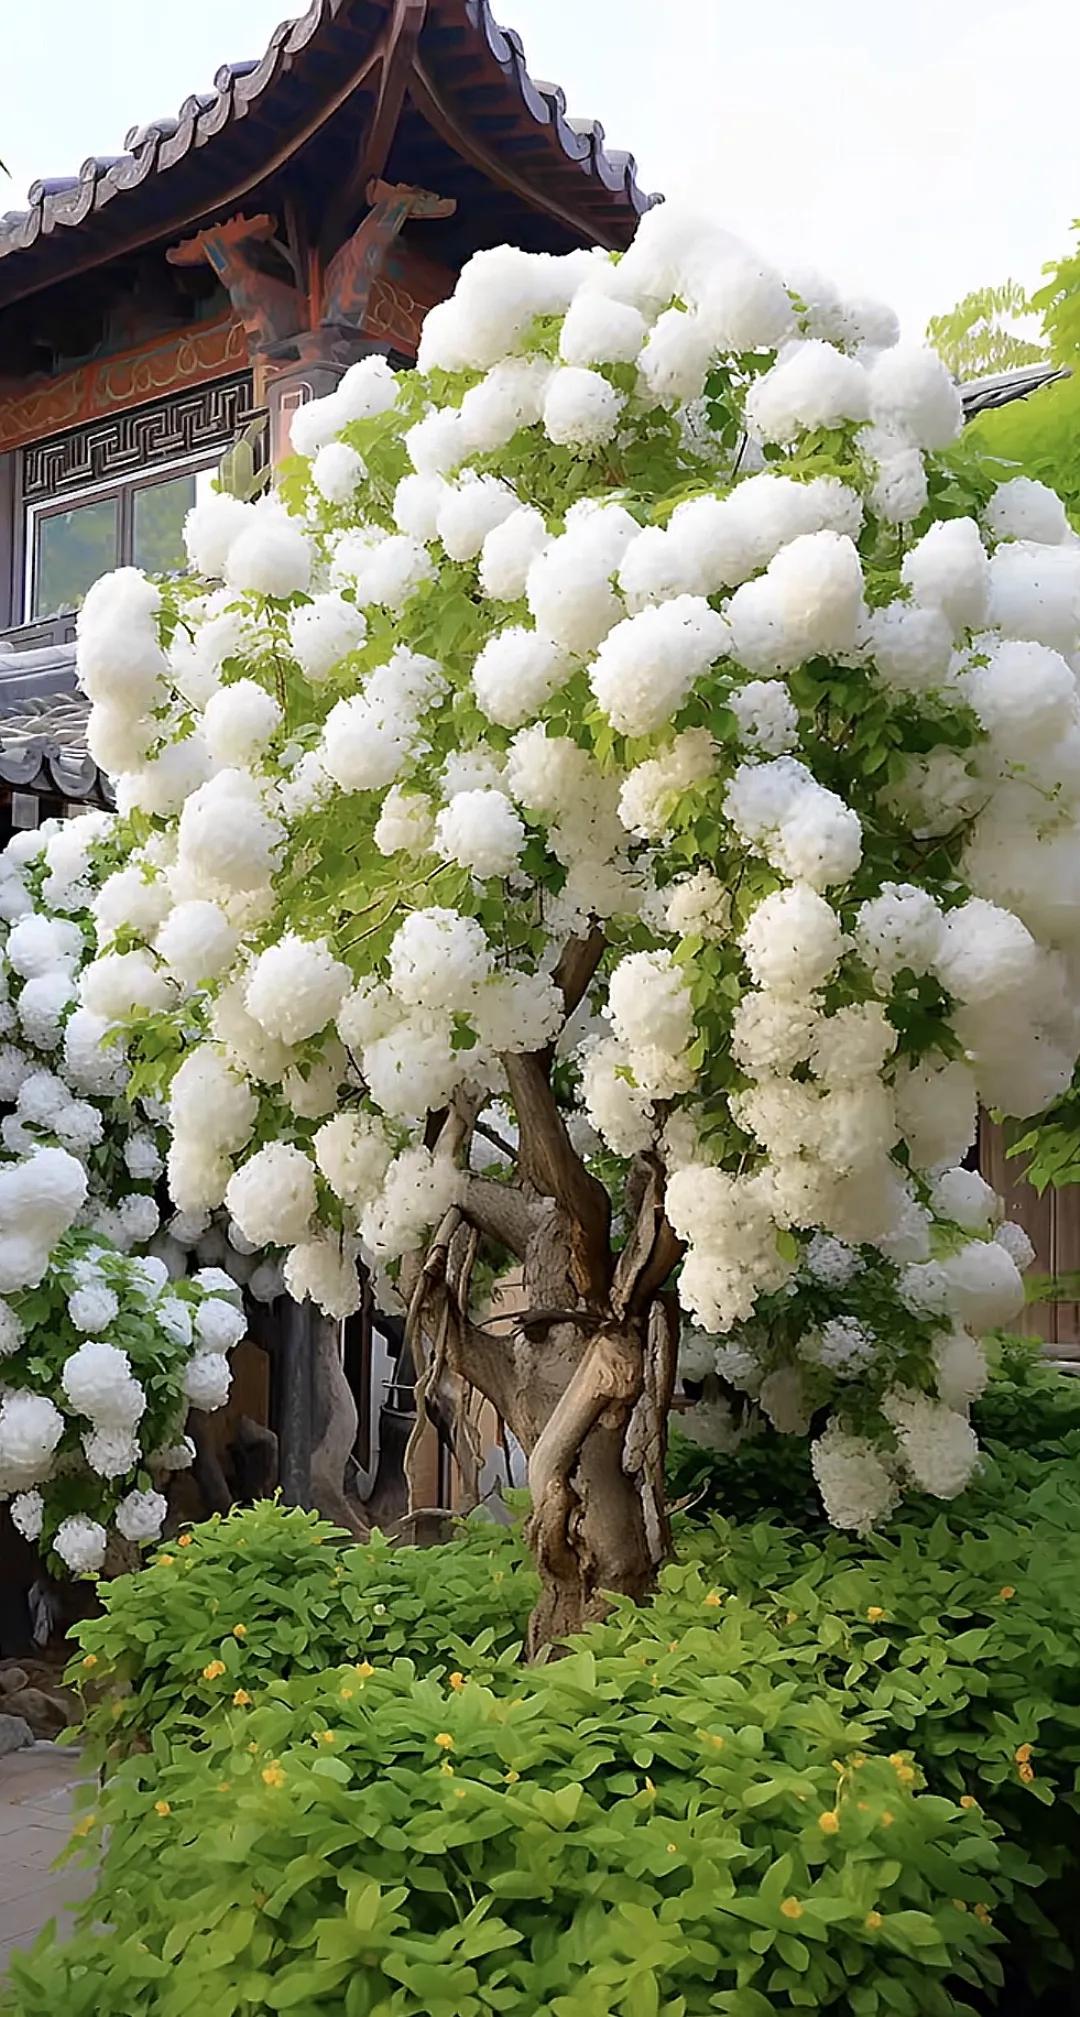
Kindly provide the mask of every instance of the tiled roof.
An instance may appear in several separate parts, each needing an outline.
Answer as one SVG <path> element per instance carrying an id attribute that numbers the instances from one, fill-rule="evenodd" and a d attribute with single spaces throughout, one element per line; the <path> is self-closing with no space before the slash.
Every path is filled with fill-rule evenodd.
<path id="1" fill-rule="evenodd" d="M 76 690 L 74 645 L 65 645 L 48 649 L 10 653 L 0 651 L 0 781 L 16 789 L 55 793 L 70 801 L 94 797 L 111 801 L 111 791 L 86 746 L 89 701 Z"/>
<path id="2" fill-rule="evenodd" d="M 965 419 L 970 420 L 980 413 L 1009 404 L 1048 384 L 1071 376 L 1069 369 L 1047 362 L 1021 366 L 972 381 L 960 387 Z"/>
<path id="3" fill-rule="evenodd" d="M 302 113 L 340 96 L 345 55 L 376 49 L 394 11 L 390 0 L 312 0 L 304 15 L 276 27 L 260 60 L 225 65 L 216 73 L 213 91 L 186 97 L 177 114 L 129 129 L 120 156 L 90 157 L 76 175 L 40 179 L 29 188 L 29 208 L 0 214 L 0 262 L 37 252 L 34 278 L 15 272 L 0 287 L 0 298 L 16 298 L 22 281 L 35 287 L 64 275 L 68 234 L 89 230 L 107 260 L 113 239 L 131 236 L 146 244 L 173 222 L 162 214 L 176 197 L 192 218 L 209 214 L 224 201 L 235 165 L 233 148 L 250 148 L 257 134 L 269 157 L 294 128 L 304 140 Z M 634 155 L 606 147 L 600 122 L 570 118 L 561 88 L 530 77 L 520 36 L 496 24 L 488 0 L 429 0 L 417 57 L 442 85 L 441 68 L 464 123 L 475 112 L 493 133 L 506 131 L 520 151 L 524 127 L 528 168 L 542 177 L 545 165 L 582 205 L 582 220 L 597 216 L 599 238 L 627 242 L 638 216 L 655 200 L 639 188 Z M 257 157 L 243 162 L 255 182 L 260 166 Z"/>

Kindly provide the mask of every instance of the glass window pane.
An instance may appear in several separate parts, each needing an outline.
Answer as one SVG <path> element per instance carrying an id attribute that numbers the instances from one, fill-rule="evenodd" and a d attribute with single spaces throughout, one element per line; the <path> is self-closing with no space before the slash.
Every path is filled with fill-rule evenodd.
<path id="1" fill-rule="evenodd" d="M 32 618 L 45 618 L 76 607 L 96 578 L 117 564 L 117 499 L 111 496 L 40 517 L 37 522 Z"/>
<path id="2" fill-rule="evenodd" d="M 137 488 L 133 495 L 133 564 L 152 574 L 178 573 L 184 571 L 187 564 L 182 535 L 184 519 L 196 500 L 196 476 L 193 471 Z"/>

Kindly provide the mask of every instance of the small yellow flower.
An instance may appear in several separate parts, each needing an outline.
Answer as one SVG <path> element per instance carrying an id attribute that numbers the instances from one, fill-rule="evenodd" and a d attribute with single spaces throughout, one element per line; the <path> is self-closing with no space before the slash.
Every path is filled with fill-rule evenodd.
<path id="1" fill-rule="evenodd" d="M 872 1623 L 878 1622 L 886 1616 L 884 1608 L 875 1604 L 868 1607 L 866 1615 L 868 1620 Z"/>
<path id="2" fill-rule="evenodd" d="M 902 1752 L 895 1752 L 889 1756 L 888 1762 L 894 1769 L 898 1769 L 907 1762 Z"/>
<path id="3" fill-rule="evenodd" d="M 465 1676 L 460 1672 L 454 1672 L 449 1677 L 449 1686 L 456 1691 L 461 1691 L 466 1685 Z"/>
<path id="4" fill-rule="evenodd" d="M 895 1817 L 891 1811 L 887 1809 L 882 1812 L 881 1819 L 882 1826 L 888 1828 L 894 1824 Z"/>
<path id="5" fill-rule="evenodd" d="M 978 1902 L 973 1909 L 974 1915 L 981 1925 L 989 1927 L 992 1923 L 991 1913 L 985 1902 Z"/>
<path id="6" fill-rule="evenodd" d="M 999 1594 L 1001 1599 L 1007 1601 L 1012 1599 L 1016 1594 L 1016 1590 L 1014 1586 L 1010 1585 L 1005 1585 L 1000 1589 Z"/>
<path id="7" fill-rule="evenodd" d="M 441 1732 L 436 1735 L 434 1741 L 436 1746 L 444 1751 L 448 1751 L 454 1749 L 454 1739 L 448 1732 Z"/>
<path id="8" fill-rule="evenodd" d="M 520 1778 L 520 1773 L 515 1769 L 510 1767 L 504 1775 L 504 1782 L 510 1784 L 515 1784 L 519 1782 Z"/>
<path id="9" fill-rule="evenodd" d="M 789 1896 L 782 1901 L 780 1907 L 781 1914 L 791 1920 L 798 1920 L 803 1916 L 804 1910 L 803 1906 L 799 1900 L 793 1896 Z"/>
<path id="10" fill-rule="evenodd" d="M 250 1705 L 252 1699 L 249 1693 L 245 1689 L 241 1688 L 236 1690 L 232 1699 L 234 1706 L 239 1707 Z"/>
<path id="11" fill-rule="evenodd" d="M 667 1844 L 667 1853 L 674 1855 L 678 1853 L 678 1845 L 672 1841 Z"/>
<path id="12" fill-rule="evenodd" d="M 866 1930 L 874 1931 L 878 1930 L 881 1926 L 883 1922 L 881 1913 L 876 1910 L 872 1910 L 866 1915 L 865 1922 Z"/>
<path id="13" fill-rule="evenodd" d="M 351 1701 L 354 1697 L 355 1690 L 347 1686 L 343 1686 L 339 1692 L 339 1698 L 343 1701 Z"/>
<path id="14" fill-rule="evenodd" d="M 216 1680 L 226 1671 L 224 1662 L 216 1658 L 203 1669 L 203 1678 L 209 1682 Z"/>
<path id="15" fill-rule="evenodd" d="M 192 1546 L 193 1537 L 190 1533 L 179 1536 L 178 1547 L 185 1548 Z"/>
<path id="16" fill-rule="evenodd" d="M 897 1776 L 899 1781 L 903 1784 L 914 1784 L 916 1777 L 915 1769 L 910 1765 L 905 1764 L 897 1769 Z"/>
<path id="17" fill-rule="evenodd" d="M 317 1741 L 327 1746 L 333 1746 L 336 1742 L 336 1735 L 334 1731 L 330 1730 L 325 1730 L 317 1733 Z"/>
<path id="18" fill-rule="evenodd" d="M 820 1831 L 827 1835 L 837 1834 L 840 1824 L 839 1817 L 835 1811 L 828 1810 L 819 1815 L 818 1824 Z"/>
<path id="19" fill-rule="evenodd" d="M 158 1800 L 155 1804 L 155 1811 L 160 1817 L 165 1817 L 171 1814 L 171 1807 L 169 1802 L 165 1800 Z"/>
<path id="20" fill-rule="evenodd" d="M 1030 1763 L 1024 1762 L 1019 1765 L 1018 1770 L 1018 1775 L 1021 1781 L 1026 1784 L 1030 1784 L 1036 1777 L 1035 1769 Z"/>
<path id="21" fill-rule="evenodd" d="M 243 1640 L 247 1635 L 247 1626 L 241 1623 L 237 1623 L 232 1629 L 234 1637 L 238 1640 Z"/>
<path id="22" fill-rule="evenodd" d="M 969 1794 L 965 1794 L 960 1797 L 959 1804 L 962 1809 L 968 1810 L 977 1809 L 979 1804 L 974 1796 Z"/>
<path id="23" fill-rule="evenodd" d="M 161 1566 L 168 1566 L 173 1565 L 175 1558 L 171 1553 L 161 1553 L 156 1558 L 156 1565 Z"/>
<path id="24" fill-rule="evenodd" d="M 465 1798 L 467 1794 L 467 1787 L 455 1788 L 455 1795 L 459 1800 Z"/>
<path id="25" fill-rule="evenodd" d="M 261 1775 L 264 1783 L 269 1787 L 279 1788 L 285 1784 L 285 1774 L 279 1762 L 274 1760 L 270 1765 L 264 1768 Z"/>
<path id="26" fill-rule="evenodd" d="M 680 1643 L 678 1639 L 674 1639 L 668 1643 L 667 1651 L 674 1652 L 679 1648 Z"/>
<path id="27" fill-rule="evenodd" d="M 361 1678 L 366 1679 L 370 1677 L 375 1671 L 374 1665 L 365 1660 L 356 1664 L 356 1672 Z"/>
<path id="28" fill-rule="evenodd" d="M 231 1781 L 227 1779 L 224 1779 L 219 1782 L 219 1790 L 224 1793 L 227 1793 L 231 1791 Z"/>
<path id="29" fill-rule="evenodd" d="M 1014 1755 L 1015 1762 L 1019 1764 L 1024 1764 L 1029 1763 L 1033 1753 L 1033 1747 L 1031 1743 L 1023 1743 L 1015 1750 Z"/>
<path id="30" fill-rule="evenodd" d="M 258 1755 L 260 1747 L 256 1741 L 252 1740 L 248 1745 L 247 1748 L 250 1754 L 254 1755 Z"/>
<path id="31" fill-rule="evenodd" d="M 719 1607 L 722 1603 L 723 1599 L 719 1592 L 712 1590 L 705 1597 L 704 1602 L 707 1607 Z"/>

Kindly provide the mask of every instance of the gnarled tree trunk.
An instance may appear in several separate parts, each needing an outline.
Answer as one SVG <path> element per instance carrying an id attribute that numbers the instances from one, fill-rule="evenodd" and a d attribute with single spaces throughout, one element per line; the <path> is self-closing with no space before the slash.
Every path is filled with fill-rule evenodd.
<path id="1" fill-rule="evenodd" d="M 530 1622 L 527 1651 L 532 1659 L 604 1613 L 608 1591 L 643 1599 L 651 1588 L 670 1541 L 663 1482 L 667 1415 L 673 1382 L 676 1336 L 668 1306 L 656 1300 L 644 1321 L 625 1329 L 606 1329 L 587 1341 L 575 1369 L 530 1453 L 529 1480 L 533 1503 L 527 1534 L 541 1579 L 541 1595 Z"/>
<path id="2" fill-rule="evenodd" d="M 551 1049 L 502 1058 L 519 1132 L 513 1182 L 465 1176 L 461 1193 L 403 1286 L 410 1301 L 405 1333 L 418 1371 L 418 1406 L 446 1424 L 466 1483 L 475 1485 L 480 1459 L 469 1404 L 472 1389 L 488 1400 L 528 1455 L 533 1508 L 527 1531 L 543 1587 L 528 1633 L 529 1657 L 538 1658 L 604 1612 L 606 1591 L 644 1598 L 669 1545 L 663 1479 L 667 1419 L 674 1383 L 679 1318 L 666 1286 L 682 1251 L 664 1215 L 664 1168 L 653 1153 L 637 1157 L 623 1204 L 629 1232 L 620 1252 L 611 1247 L 611 1198 L 572 1145 L 554 1090 Z M 478 1325 L 469 1313 L 470 1278 L 481 1243 L 516 1261 L 519 1302 Z M 586 991 L 604 950 L 596 930 L 568 945 L 554 975 L 570 1016 Z M 459 1094 L 444 1115 L 433 1118 L 431 1146 L 463 1162 L 482 1099 Z"/>

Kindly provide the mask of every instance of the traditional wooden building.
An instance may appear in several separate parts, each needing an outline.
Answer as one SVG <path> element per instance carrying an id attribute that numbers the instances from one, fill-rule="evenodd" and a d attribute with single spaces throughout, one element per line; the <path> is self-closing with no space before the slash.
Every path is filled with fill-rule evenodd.
<path id="1" fill-rule="evenodd" d="M 646 205 L 632 155 L 608 149 L 599 123 L 569 117 L 562 90 L 530 76 L 519 37 L 495 23 L 486 0 L 313 0 L 304 16 L 277 28 L 260 60 L 223 66 L 210 91 L 187 98 L 176 114 L 130 129 L 121 154 L 88 159 L 76 174 L 37 181 L 26 208 L 0 217 L 0 692 L 0 785 L 8 820 L 30 820 L 34 792 L 50 811 L 101 792 L 77 745 L 69 647 L 75 607 L 92 580 L 111 565 L 133 562 L 163 572 L 182 564 L 182 518 L 241 427 L 265 411 L 274 455 L 286 446 L 291 409 L 330 388 L 350 361 L 372 349 L 411 362 L 424 312 L 449 291 L 462 264 L 476 249 L 508 241 L 539 251 L 627 244 Z"/>
<path id="2" fill-rule="evenodd" d="M 84 743 L 86 713 L 74 681 L 74 611 L 93 579 L 118 563 L 164 572 L 183 567 L 182 521 L 240 431 L 262 414 L 272 457 L 286 451 L 291 412 L 329 389 L 353 360 L 374 350 L 405 366 L 414 359 L 423 314 L 451 291 L 461 266 L 475 250 L 509 241 L 538 252 L 627 245 L 650 198 L 640 188 L 633 156 L 608 148 L 599 122 L 570 116 L 562 90 L 530 76 L 520 38 L 496 24 L 486 0 L 313 0 L 306 13 L 276 29 L 261 59 L 224 65 L 209 91 L 186 98 L 176 114 L 130 129 L 121 152 L 32 185 L 28 208 L 0 216 L 0 845 L 15 828 L 110 798 Z M 325 1456 L 324 1502 L 346 1465 L 332 1418 L 346 1378 L 359 1416 L 348 1469 L 354 1492 L 384 1519 L 400 1509 L 400 1457 L 416 1416 L 391 1332 L 364 1320 L 349 1326 L 343 1353 L 284 1302 L 255 1322 L 266 1351 L 240 1349 L 235 1401 L 199 1453 L 204 1507 L 266 1485 L 260 1422 L 280 1431 L 280 1476 L 289 1496 L 305 1498 Z M 452 1495 L 445 1455 L 432 1438 L 428 1502 L 444 1506 Z"/>

